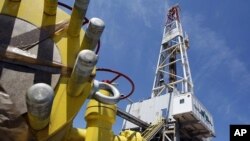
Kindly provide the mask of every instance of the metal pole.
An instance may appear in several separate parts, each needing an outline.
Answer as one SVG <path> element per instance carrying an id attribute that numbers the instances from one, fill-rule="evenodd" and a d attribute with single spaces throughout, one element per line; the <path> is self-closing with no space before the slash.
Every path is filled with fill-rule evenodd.
<path id="1" fill-rule="evenodd" d="M 105 26 L 105 25 L 104 21 L 98 18 L 91 18 L 89 24 L 87 28 L 84 36 L 83 39 L 81 46 L 81 49 L 85 49 L 94 50 L 98 42 L 99 39 L 100 41 L 100 38 L 104 30 Z"/>
<path id="2" fill-rule="evenodd" d="M 44 0 L 44 13 L 48 15 L 52 15 L 50 16 L 56 15 L 57 10 L 58 0 Z"/>
<path id="3" fill-rule="evenodd" d="M 93 51 L 89 50 L 82 50 L 78 55 L 77 59 L 74 66 L 70 79 L 68 80 L 68 84 L 67 89 L 68 95 L 73 96 L 79 96 L 83 91 L 87 83 L 91 83 L 92 79 L 91 80 L 91 75 L 97 62 L 98 58 L 96 54 Z"/>
<path id="4" fill-rule="evenodd" d="M 74 4 L 74 6 L 72 12 L 70 21 L 68 30 L 68 34 L 71 36 L 79 36 L 80 31 L 82 24 L 83 21 L 86 14 L 87 9 L 89 4 L 89 0 L 76 0 Z"/>

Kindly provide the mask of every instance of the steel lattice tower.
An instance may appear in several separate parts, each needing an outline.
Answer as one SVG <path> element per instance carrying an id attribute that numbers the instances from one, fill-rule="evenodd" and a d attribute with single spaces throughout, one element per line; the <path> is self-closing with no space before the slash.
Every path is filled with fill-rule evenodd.
<path id="1" fill-rule="evenodd" d="M 193 90 L 193 84 L 190 69 L 187 53 L 187 49 L 189 48 L 189 41 L 187 35 L 184 33 L 180 19 L 180 10 L 178 5 L 175 5 L 168 10 L 167 17 L 164 27 L 164 29 L 156 71 L 155 78 L 151 95 L 151 98 L 130 104 L 126 107 L 127 117 L 128 122 L 124 121 L 123 129 L 133 129 L 139 131 L 147 126 L 148 126 L 142 133 L 143 138 L 148 141 L 211 141 L 215 134 L 213 119 L 212 115 L 195 96 Z"/>
<path id="2" fill-rule="evenodd" d="M 173 91 L 173 89 L 177 89 L 181 93 L 185 93 L 189 92 L 193 93 L 193 84 L 189 65 L 187 53 L 187 49 L 189 48 L 189 44 L 188 40 L 187 35 L 184 34 L 181 23 L 179 15 L 179 10 L 180 12 L 179 6 L 172 6 L 168 11 L 166 23 L 164 27 L 162 42 L 158 59 L 158 65 L 157 63 L 156 73 L 153 85 L 152 93 L 151 97 L 155 97 Z"/>

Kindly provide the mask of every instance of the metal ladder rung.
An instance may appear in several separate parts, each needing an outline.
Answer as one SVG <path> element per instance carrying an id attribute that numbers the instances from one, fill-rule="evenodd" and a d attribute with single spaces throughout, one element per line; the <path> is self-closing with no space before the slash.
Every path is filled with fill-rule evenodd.
<path id="1" fill-rule="evenodd" d="M 149 141 L 151 139 L 161 130 L 165 123 L 166 122 L 162 121 L 157 124 L 152 125 L 147 128 L 142 134 L 142 137 L 147 141 Z"/>

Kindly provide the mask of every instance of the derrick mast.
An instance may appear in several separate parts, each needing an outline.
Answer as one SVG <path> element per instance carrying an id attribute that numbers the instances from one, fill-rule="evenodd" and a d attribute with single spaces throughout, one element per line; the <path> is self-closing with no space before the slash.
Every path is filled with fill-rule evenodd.
<path id="1" fill-rule="evenodd" d="M 183 32 L 180 16 L 180 9 L 178 5 L 175 5 L 168 10 L 167 17 L 164 27 L 164 29 L 157 66 L 151 96 L 149 99 L 144 100 L 127 105 L 126 110 L 128 117 L 124 122 L 123 129 L 132 129 L 142 131 L 143 138 L 148 141 L 154 141 L 158 140 L 167 141 L 208 141 L 215 135 L 213 117 L 202 103 L 195 97 L 193 89 L 193 84 L 189 64 L 187 53 L 187 49 L 189 48 L 189 41 L 187 35 Z"/>
<path id="2" fill-rule="evenodd" d="M 180 16 L 179 12 L 180 10 L 179 6 L 174 6 L 168 10 L 167 18 L 165 23 L 164 28 L 163 36 L 156 70 L 156 74 L 153 85 L 152 93 L 151 97 L 154 97 L 171 92 L 175 89 L 182 93 L 193 92 L 193 86 L 190 69 L 188 59 L 187 52 L 188 46 L 189 48 L 187 35 L 184 34 L 180 20 Z"/>

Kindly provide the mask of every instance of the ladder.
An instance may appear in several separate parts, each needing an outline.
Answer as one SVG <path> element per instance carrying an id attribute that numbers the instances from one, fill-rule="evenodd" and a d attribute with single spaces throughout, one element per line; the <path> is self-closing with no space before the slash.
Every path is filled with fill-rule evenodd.
<path id="1" fill-rule="evenodd" d="M 177 140 L 176 137 L 175 132 L 176 134 L 176 123 L 174 122 L 168 122 L 164 129 L 162 130 L 165 130 L 161 133 L 163 133 L 163 137 L 162 141 L 176 141 Z"/>
<path id="2" fill-rule="evenodd" d="M 156 124 L 150 125 L 142 134 L 143 139 L 144 137 L 144 141 L 150 141 L 160 130 L 161 132 L 161 130 L 164 126 L 165 125 L 165 121 L 163 120 L 161 121 Z"/>

